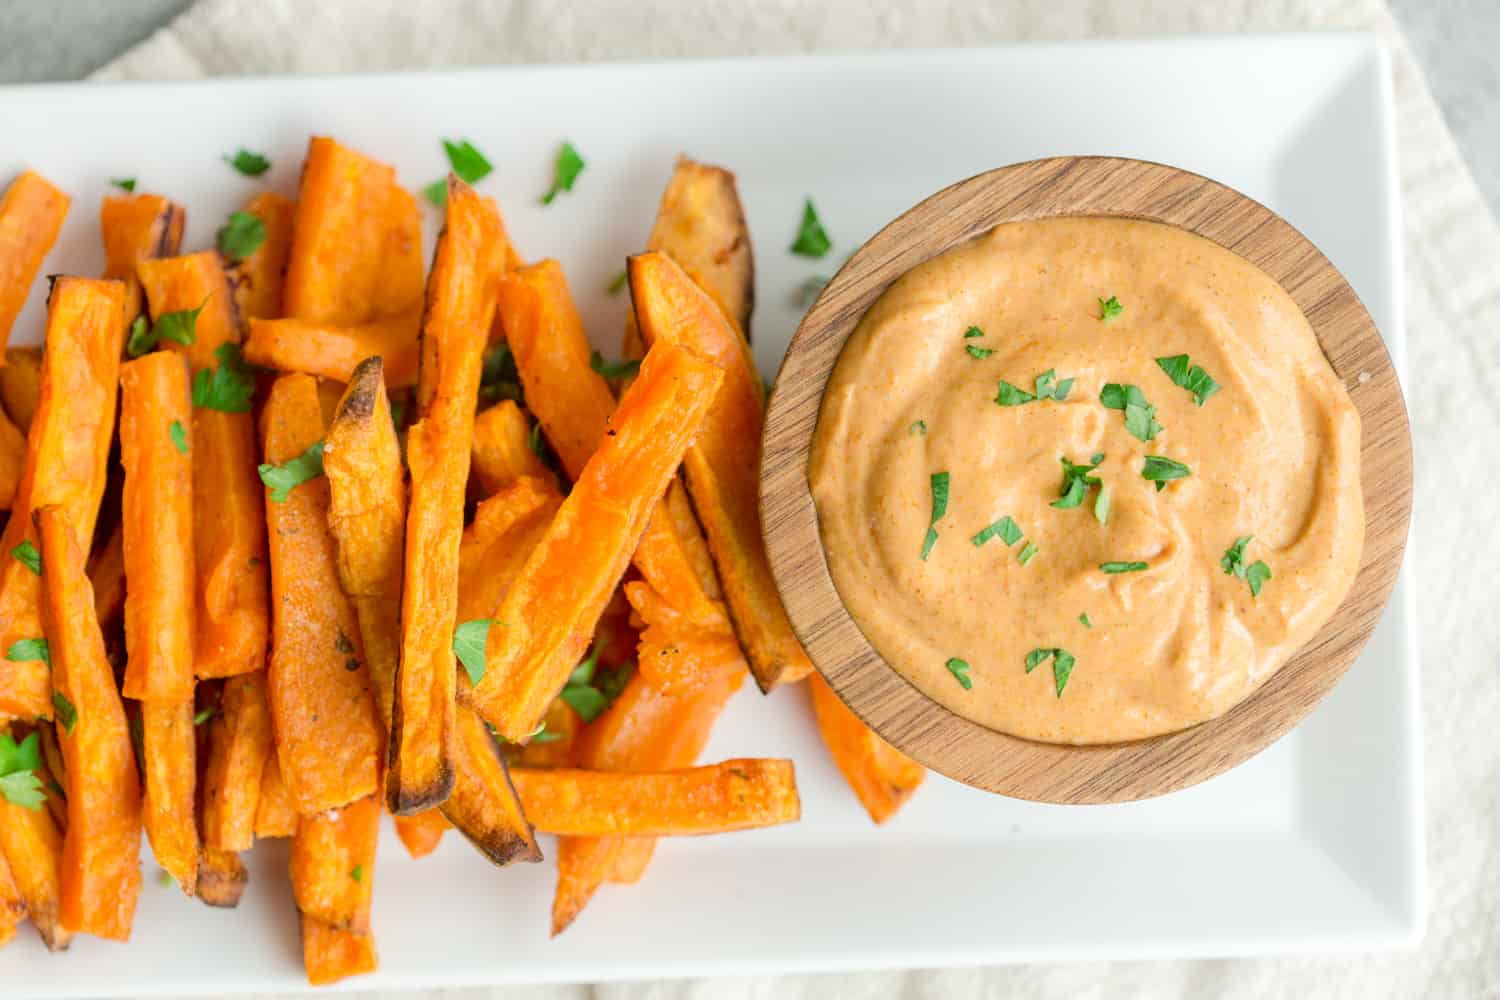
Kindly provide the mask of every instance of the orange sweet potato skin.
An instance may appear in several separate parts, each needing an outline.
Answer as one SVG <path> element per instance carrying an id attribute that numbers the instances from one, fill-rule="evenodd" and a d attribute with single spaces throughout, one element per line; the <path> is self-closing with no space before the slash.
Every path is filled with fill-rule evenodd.
<path id="1" fill-rule="evenodd" d="M 514 400 L 502 400 L 477 414 L 475 421 L 472 446 L 472 475 L 479 483 L 481 499 L 492 496 L 522 476 L 550 478 L 550 472 L 529 445 L 530 423 L 520 406 Z"/>
<path id="2" fill-rule="evenodd" d="M 473 691 L 473 704 L 506 740 L 525 742 L 589 643 L 599 616 L 618 583 L 656 505 L 715 397 L 722 377 L 717 368 L 670 344 L 648 354 L 638 377 L 611 418 L 611 431 L 589 462 L 507 595 L 496 617 L 511 627 L 491 628 L 487 651 L 488 671 Z"/>
<path id="3" fill-rule="evenodd" d="M 136 270 L 137 263 L 142 259 L 173 256 L 178 253 L 186 217 L 185 208 L 162 196 L 144 193 L 105 196 L 101 204 L 99 224 L 106 258 L 104 277 L 123 281 L 126 286 L 126 323 L 132 322 L 143 310 L 143 295 Z"/>
<path id="4" fill-rule="evenodd" d="M 264 668 L 270 621 L 267 605 L 266 524 L 262 504 L 262 488 L 256 476 L 257 449 L 252 415 L 198 407 L 193 409 L 193 502 L 197 624 L 194 648 L 195 674 L 200 678 L 222 678 Z M 214 351 L 239 339 L 224 272 L 217 253 L 209 252 L 181 257 L 141 261 L 138 270 L 153 316 L 204 306 L 197 320 L 195 343 L 185 349 L 194 373 L 219 366 Z"/>
<path id="5" fill-rule="evenodd" d="M 764 421 L 763 387 L 746 342 L 709 295 L 663 253 L 648 253 L 629 258 L 629 275 L 636 317 L 647 345 L 663 342 L 681 345 L 712 361 L 725 374 L 724 388 L 683 464 L 688 486 L 719 574 L 734 627 L 747 654 L 756 680 L 763 690 L 807 676 L 812 666 L 791 628 L 773 580 L 760 531 L 758 504 L 759 445 Z"/>
<path id="6" fill-rule="evenodd" d="M 138 858 L 142 816 L 140 788 L 126 718 L 94 613 L 93 595 L 85 573 L 85 559 L 64 506 L 45 506 L 34 513 L 43 563 L 43 613 L 51 659 L 54 698 L 72 706 L 73 724 L 60 719 L 57 730 L 66 772 L 68 820 L 60 869 L 61 885 L 59 920 L 65 928 L 115 940 L 128 940 L 141 881 Z"/>
<path id="7" fill-rule="evenodd" d="M 189 377 L 185 361 L 179 354 L 156 351 L 121 366 L 120 454 L 125 473 L 121 512 L 126 577 L 125 622 L 127 661 L 123 692 L 129 698 L 172 704 L 190 703 L 194 689 L 193 644 L 196 618 L 193 540 L 192 411 Z M 180 430 L 182 447 L 172 437 L 173 426 Z"/>
<path id="8" fill-rule="evenodd" d="M 411 311 L 357 325 L 341 326 L 293 318 L 250 320 L 244 348 L 246 358 L 250 363 L 285 371 L 297 371 L 343 382 L 349 380 L 356 365 L 364 359 L 377 356 L 383 359 L 387 384 L 393 389 L 414 386 L 417 381 L 419 310 Z"/>
<path id="9" fill-rule="evenodd" d="M 456 620 L 459 546 L 482 356 L 495 309 L 495 280 L 504 259 L 505 246 L 496 207 L 450 174 L 444 234 L 440 237 L 429 284 L 418 389 L 419 420 L 408 432 L 407 446 L 412 485 L 406 532 L 402 609 L 402 639 L 390 740 L 387 799 L 392 812 L 408 814 L 442 802 L 452 790 L 456 670 L 451 646 Z"/>
<path id="10" fill-rule="evenodd" d="M 0 402 L 3 402 L 5 412 L 23 433 L 28 431 L 39 400 L 43 350 L 39 347 L 12 347 L 5 350 L 3 367 L 0 367 Z"/>
<path id="11" fill-rule="evenodd" d="M 305 916 L 301 920 L 304 965 L 309 984 L 315 986 L 329 985 L 352 976 L 376 971 L 378 963 L 371 933 L 336 929 L 314 918 Z"/>
<path id="12" fill-rule="evenodd" d="M 884 823 L 908 801 L 925 778 L 926 770 L 885 741 L 859 719 L 818 674 L 808 678 L 808 686 L 820 734 L 836 764 L 875 824 Z"/>
<path id="13" fill-rule="evenodd" d="M 23 541 L 37 543 L 30 512 L 43 505 L 62 505 L 80 538 L 91 538 L 106 478 L 110 444 L 114 431 L 119 362 L 124 340 L 124 287 L 119 281 L 61 278 L 54 283 L 49 310 L 47 342 L 38 407 L 28 434 L 27 456 L 11 517 L 0 540 L 0 549 L 8 553 Z M 41 636 L 41 579 L 16 559 L 0 560 L 0 650 L 8 650 L 17 640 Z M 46 667 L 42 662 L 0 659 L 0 717 L 51 718 L 51 694 Z"/>
<path id="14" fill-rule="evenodd" d="M 283 289 L 292 236 L 295 203 L 276 192 L 262 192 L 251 199 L 244 210 L 261 221 L 266 231 L 266 239 L 247 257 L 228 266 L 233 282 L 236 311 L 243 322 L 258 318 L 273 318 L 283 315 Z"/>
<path id="15" fill-rule="evenodd" d="M 255 822 L 255 838 L 260 839 L 290 837 L 295 834 L 298 820 L 296 810 L 281 776 L 278 760 L 273 747 L 267 757 L 264 766 Z"/>
<path id="16" fill-rule="evenodd" d="M 0 795 L 0 854 L 4 855 L 20 896 L 26 905 L 26 912 L 50 951 L 60 951 L 68 948 L 73 933 L 59 923 L 61 892 L 61 862 L 63 851 L 63 836 L 49 809 L 29 810 L 13 804 Z"/>
<path id="17" fill-rule="evenodd" d="M 300 814 L 307 815 L 343 806 L 374 793 L 377 781 L 380 729 L 354 612 L 339 585 L 333 539 L 328 527 L 329 489 L 327 478 L 320 475 L 293 488 L 284 502 L 266 502 L 271 558 L 272 650 L 268 672 L 268 692 L 281 775 Z M 263 412 L 266 462 L 278 465 L 300 456 L 323 437 L 323 424 L 315 379 L 304 375 L 286 375 L 275 380 Z"/>
<path id="18" fill-rule="evenodd" d="M 206 905 L 218 908 L 235 908 L 249 882 L 248 872 L 238 854 L 204 846 L 200 853 L 196 896 Z"/>
<path id="19" fill-rule="evenodd" d="M 26 438 L 20 429 L 4 413 L 0 411 L 0 509 L 9 509 L 13 504 L 24 466 L 26 451 Z"/>
<path id="20" fill-rule="evenodd" d="M 339 810 L 301 817 L 291 846 L 290 871 L 294 897 L 300 912 L 341 930 L 368 931 L 374 878 L 374 864 L 381 809 L 378 801 L 372 797 L 354 802 Z"/>
<path id="21" fill-rule="evenodd" d="M 422 858 L 432 853 L 438 847 L 445 832 L 451 825 L 439 810 L 430 810 L 418 814 L 394 817 L 394 827 L 399 838 L 413 859 Z"/>
<path id="22" fill-rule="evenodd" d="M 266 675 L 263 670 L 228 678 L 224 683 L 218 710 L 210 722 L 207 762 L 203 773 L 202 832 L 205 845 L 223 851 L 246 851 L 253 845 L 265 771 L 274 753 L 270 712 L 266 692 Z"/>
<path id="23" fill-rule="evenodd" d="M 146 832 L 157 863 L 172 876 L 187 896 L 195 894 L 199 859 L 199 839 L 195 815 L 196 769 L 196 740 L 193 703 L 190 698 L 179 703 L 143 702 L 141 707 L 142 750 L 144 789 L 143 816 Z"/>
<path id="24" fill-rule="evenodd" d="M 25 919 L 27 910 L 25 901 L 5 859 L 3 849 L 0 849 L 0 948 L 4 947 L 15 936 L 18 924 Z"/>
<path id="25" fill-rule="evenodd" d="M 44 258 L 55 242 L 71 200 L 37 173 L 27 171 L 15 179 L 0 200 L 0 349 L 4 348 L 15 320 L 20 312 Z"/>

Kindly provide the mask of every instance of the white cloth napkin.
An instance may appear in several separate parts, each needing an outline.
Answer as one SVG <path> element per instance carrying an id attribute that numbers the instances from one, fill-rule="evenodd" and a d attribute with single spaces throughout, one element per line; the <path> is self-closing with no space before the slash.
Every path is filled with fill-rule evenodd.
<path id="1" fill-rule="evenodd" d="M 1382 0 L 843 0 L 816 5 L 787 0 L 608 0 L 591 4 L 561 0 L 207 0 L 98 74 L 100 79 L 187 78 L 220 74 L 325 73 L 464 64 L 717 56 L 832 49 L 985 44 L 1005 40 L 1115 35 L 1353 28 L 1379 31 L 1392 44 L 1406 234 L 1410 379 L 1405 388 L 1416 440 L 1416 520 L 1405 566 L 1417 592 L 1425 711 L 1431 913 L 1427 942 L 1417 953 L 1346 957 L 1044 965 L 982 969 L 733 979 L 455 992 L 459 996 L 717 1000 L 758 997 L 1107 997 L 1111 998 L 1500 997 L 1500 851 L 1500 730 L 1500 611 L 1490 577 L 1500 572 L 1500 491 L 1485 487 L 1500 429 L 1500 231 L 1477 190 L 1411 56 Z"/>

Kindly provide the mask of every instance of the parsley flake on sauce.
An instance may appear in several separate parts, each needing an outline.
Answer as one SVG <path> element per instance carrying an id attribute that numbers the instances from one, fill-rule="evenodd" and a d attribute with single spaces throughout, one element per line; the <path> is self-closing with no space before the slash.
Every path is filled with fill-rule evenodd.
<path id="1" fill-rule="evenodd" d="M 1034 649 L 1026 656 L 1025 669 L 1028 674 L 1049 659 L 1053 660 L 1053 671 L 1056 696 L 1060 698 L 1068 682 L 1076 662 L 1074 655 L 1060 647 Z"/>
<path id="2" fill-rule="evenodd" d="M 1224 572 L 1247 582 L 1253 598 L 1257 598 L 1265 582 L 1272 578 L 1272 570 L 1263 560 L 1247 565 L 1245 559 L 1245 549 L 1252 540 L 1254 535 L 1240 536 L 1221 558 L 1220 565 Z"/>
<path id="3" fill-rule="evenodd" d="M 822 224 L 811 199 L 807 197 L 797 235 L 789 249 L 792 254 L 817 259 L 826 255 L 831 248 L 832 242 Z"/>
<path id="4" fill-rule="evenodd" d="M 966 352 L 973 358 L 980 360 L 986 359 L 995 353 L 994 349 L 980 347 L 975 345 L 965 345 Z M 984 336 L 983 330 L 976 326 L 971 325 L 965 331 L 962 337 L 966 340 L 980 338 Z"/>
<path id="5" fill-rule="evenodd" d="M 1090 464 L 1074 464 L 1064 456 L 1060 456 L 1060 461 L 1063 467 L 1063 478 L 1058 498 L 1049 505 L 1059 509 L 1069 509 L 1081 506 L 1090 487 L 1102 487 L 1102 482 L 1098 477 L 1090 475 L 1103 460 L 1104 454 L 1096 454 L 1092 459 Z"/>
<path id="6" fill-rule="evenodd" d="M 1112 295 L 1108 299 L 1098 298 L 1100 310 L 1100 322 L 1108 322 L 1123 312 L 1123 306 L 1116 297 Z"/>
<path id="7" fill-rule="evenodd" d="M 927 425 L 925 421 L 920 419 L 913 422 L 908 428 L 908 436 L 925 436 L 927 433 Z"/>
<path id="8" fill-rule="evenodd" d="M 1197 406 L 1201 407 L 1210 397 L 1220 389 L 1220 385 L 1200 366 L 1191 364 L 1190 356 L 1186 354 L 1155 358 L 1156 362 L 1173 383 L 1191 393 L 1194 397 Z"/>
<path id="9" fill-rule="evenodd" d="M 1142 561 L 1111 561 L 1100 564 L 1101 571 L 1107 574 L 1119 574 L 1143 571 L 1149 569 L 1149 563 Z"/>
<path id="10" fill-rule="evenodd" d="M 958 682 L 963 689 L 968 690 L 972 689 L 973 683 L 969 675 L 970 666 L 966 660 L 956 657 L 947 659 L 945 666 Z"/>
<path id="11" fill-rule="evenodd" d="M 578 177 L 586 166 L 586 162 L 570 142 L 565 141 L 560 144 L 554 163 L 554 178 L 552 186 L 546 194 L 541 197 L 541 204 L 550 205 L 559 193 L 571 192 Z"/>
<path id="12" fill-rule="evenodd" d="M 1028 541 L 1027 543 L 1018 554 L 1018 562 L 1025 567 L 1039 552 L 1039 548 L 1035 543 Z"/>
<path id="13" fill-rule="evenodd" d="M 997 537 L 1001 539 L 1007 547 L 1013 545 L 1023 537 L 1023 533 L 1018 524 L 1009 514 L 982 529 L 970 539 L 975 548 L 981 546 L 991 539 Z"/>
<path id="14" fill-rule="evenodd" d="M 324 442 L 320 440 L 311 445 L 300 455 L 280 464 L 263 463 L 258 466 L 259 477 L 270 491 L 269 498 L 272 502 L 286 503 L 292 489 L 324 474 L 323 461 Z"/>
<path id="15" fill-rule="evenodd" d="M 1168 482 L 1190 476 L 1192 472 L 1187 465 L 1165 456 L 1147 455 L 1142 470 L 1142 478 L 1155 483 L 1158 492 L 1164 490 Z"/>
<path id="16" fill-rule="evenodd" d="M 1087 628 L 1092 629 L 1093 625 L 1087 613 L 1081 613 L 1078 617 L 1079 622 Z"/>
<path id="17" fill-rule="evenodd" d="M 1106 408 L 1124 411 L 1126 429 L 1140 441 L 1152 441 L 1163 428 L 1155 418 L 1155 407 L 1149 404 L 1141 390 L 1132 384 L 1105 383 L 1100 394 L 1100 401 Z"/>
<path id="18" fill-rule="evenodd" d="M 1065 401 L 1077 379 L 1072 377 L 1059 381 L 1053 368 L 1035 377 L 1034 392 L 1028 392 L 1004 380 L 1000 381 L 997 395 L 994 401 L 1001 406 L 1017 406 L 1032 402 L 1050 399 L 1060 402 Z"/>
<path id="19" fill-rule="evenodd" d="M 950 476 L 948 471 L 931 474 L 930 484 L 932 503 L 930 520 L 921 551 L 921 560 L 926 561 L 938 539 L 937 523 L 946 515 L 948 505 Z"/>

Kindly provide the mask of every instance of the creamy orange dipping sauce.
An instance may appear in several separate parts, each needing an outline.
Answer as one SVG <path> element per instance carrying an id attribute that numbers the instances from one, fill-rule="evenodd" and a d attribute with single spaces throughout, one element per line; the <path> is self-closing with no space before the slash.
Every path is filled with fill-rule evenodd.
<path id="1" fill-rule="evenodd" d="M 822 404 L 808 471 L 829 566 L 842 600 L 876 650 L 919 689 L 964 717 L 1015 736 L 1070 745 L 1118 742 L 1171 732 L 1219 716 L 1259 686 L 1330 618 L 1356 576 L 1363 542 L 1359 416 L 1297 305 L 1269 275 L 1215 243 L 1174 227 L 1126 219 L 1077 217 L 1007 224 L 927 262 L 897 280 L 865 315 L 842 352 Z"/>

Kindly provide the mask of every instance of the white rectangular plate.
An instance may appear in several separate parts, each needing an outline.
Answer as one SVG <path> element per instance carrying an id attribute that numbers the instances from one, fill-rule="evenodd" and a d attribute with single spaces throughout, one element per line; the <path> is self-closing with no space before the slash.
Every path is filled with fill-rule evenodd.
<path id="1" fill-rule="evenodd" d="M 498 168 L 480 187 L 498 197 L 523 256 L 561 258 L 595 343 L 615 355 L 626 303 L 604 289 L 647 235 L 663 185 L 678 151 L 736 170 L 758 250 L 755 349 L 763 370 L 774 372 L 800 314 L 795 291 L 810 276 L 828 273 L 883 223 L 941 186 L 997 165 L 1062 153 L 1118 154 L 1164 161 L 1225 181 L 1279 211 L 1329 254 L 1365 301 L 1402 371 L 1401 268 L 1387 59 L 1373 38 L 1326 35 L 1070 44 L 717 62 L 518 68 L 364 77 L 0 89 L 0 179 L 34 166 L 74 195 L 74 209 L 46 271 L 94 274 L 102 268 L 95 211 L 111 177 L 128 176 L 189 206 L 188 249 L 208 247 L 221 221 L 264 183 L 293 194 L 308 134 L 327 133 L 392 164 L 412 189 L 444 172 L 438 137 L 470 137 Z M 606 886 L 572 929 L 548 940 L 552 864 L 492 869 L 453 835 L 432 858 L 413 863 L 390 834 L 382 840 L 374 915 L 381 971 L 345 984 L 350 989 L 1106 958 L 1307 952 L 1409 945 L 1421 935 L 1424 905 L 1416 672 L 1407 589 L 1402 583 L 1360 661 L 1297 732 L 1230 774 L 1161 800 L 1109 807 L 1054 807 L 996 798 L 934 776 L 885 829 L 872 827 L 820 747 L 801 690 L 761 698 L 748 683 L 719 726 L 704 758 L 786 754 L 797 761 L 805 818 L 777 830 L 665 843 L 639 886 Z M 28 928 L 0 956 L 5 996 L 289 990 L 305 987 L 282 843 L 252 853 L 252 885 L 237 911 L 213 911 L 157 885 L 151 859 L 132 941 L 126 947 L 81 937 L 66 956 L 47 956 Z M 821 263 L 788 255 L 805 195 L 814 197 L 836 247 Z M 553 155 L 566 138 L 589 160 L 575 191 L 542 208 Z M 276 166 L 261 181 L 239 177 L 220 158 L 242 145 L 268 154 Z M 38 339 L 42 293 L 34 290 L 16 341 Z"/>

